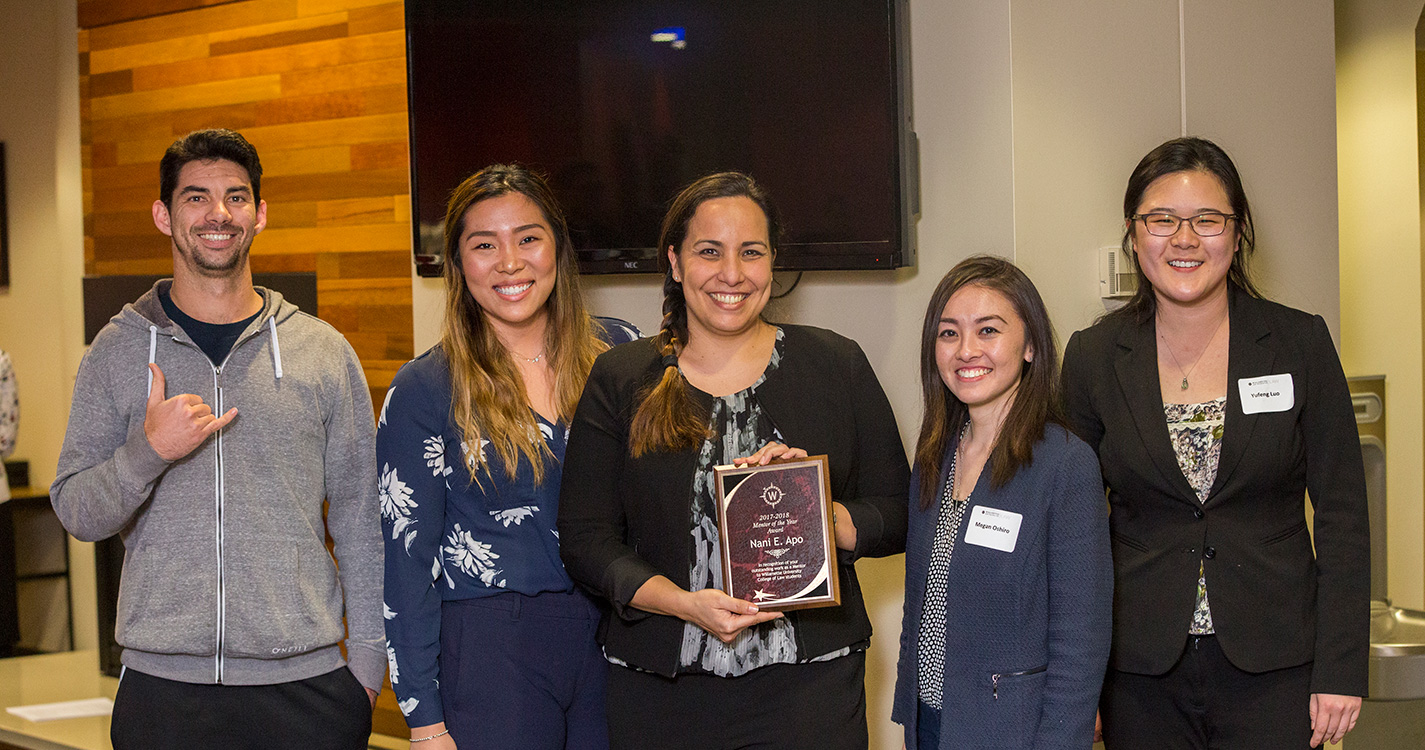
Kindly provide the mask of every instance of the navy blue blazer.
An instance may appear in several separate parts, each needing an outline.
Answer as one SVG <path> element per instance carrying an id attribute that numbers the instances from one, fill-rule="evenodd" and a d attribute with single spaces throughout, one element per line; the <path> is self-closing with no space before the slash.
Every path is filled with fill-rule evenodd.
<path id="1" fill-rule="evenodd" d="M 1033 461 L 1003 487 L 992 487 L 990 465 L 981 473 L 957 536 L 950 568 L 940 748 L 966 750 L 981 748 L 1088 748 L 1092 745 L 1096 707 L 1109 651 L 1113 579 L 1103 487 L 1093 450 L 1060 426 L 1050 425 L 1033 451 Z M 912 475 L 906 559 L 905 601 L 899 664 L 892 719 L 905 727 L 907 750 L 916 750 L 918 640 L 933 535 L 942 503 L 920 509 L 918 475 Z M 977 505 L 1023 515 L 1013 553 L 966 543 L 965 536 Z M 942 488 L 953 443 L 940 470 Z"/>
<path id="2" fill-rule="evenodd" d="M 1112 668 L 1125 672 L 1154 675 L 1169 671 L 1183 652 L 1195 602 L 1199 563 L 1204 565 L 1217 642 L 1235 667 L 1256 673 L 1314 662 L 1311 692 L 1362 696 L 1367 688 L 1369 617 L 1369 528 L 1361 454 L 1346 381 L 1328 330 L 1322 318 L 1254 297 L 1231 284 L 1227 404 L 1219 468 L 1206 503 L 1201 503 L 1179 468 L 1166 426 L 1159 385 L 1155 323 L 1111 316 L 1071 337 L 1062 366 L 1069 426 L 1098 453 L 1111 508 L 1110 520 L 1116 576 Z M 1240 379 L 1289 373 L 1295 396 L 1286 410 L 1245 415 L 1239 389 Z M 1314 507 L 1314 541 L 1308 533 L 1303 497 L 1307 492 Z"/>

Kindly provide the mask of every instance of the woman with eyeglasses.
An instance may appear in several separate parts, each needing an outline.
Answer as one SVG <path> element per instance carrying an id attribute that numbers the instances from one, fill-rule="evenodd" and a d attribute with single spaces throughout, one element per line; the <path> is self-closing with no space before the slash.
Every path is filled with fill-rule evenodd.
<path id="1" fill-rule="evenodd" d="M 1235 165 L 1221 147 L 1197 137 L 1166 142 L 1145 156 L 1130 177 L 1124 201 L 1125 247 L 1134 257 L 1139 290 L 1128 303 L 1070 339 L 1062 368 L 1069 425 L 1098 453 L 1108 494 L 1115 577 L 1113 647 L 1100 705 L 1107 748 L 1298 748 L 1338 742 L 1354 724 L 1366 691 L 1369 608 L 1369 531 L 1361 456 L 1346 380 L 1323 318 L 1265 300 L 1247 273 L 1255 237 L 1248 201 Z M 1304 495 L 1314 506 L 1314 544 L 1305 515 Z"/>

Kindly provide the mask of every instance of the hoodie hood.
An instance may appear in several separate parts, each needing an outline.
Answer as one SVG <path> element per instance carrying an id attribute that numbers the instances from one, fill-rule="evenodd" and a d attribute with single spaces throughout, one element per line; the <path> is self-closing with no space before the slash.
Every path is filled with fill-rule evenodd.
<path id="1" fill-rule="evenodd" d="M 111 323 L 120 327 L 141 329 L 148 331 L 150 364 L 155 362 L 158 335 L 165 335 L 189 344 L 195 344 L 187 332 L 167 315 L 159 298 L 159 292 L 170 293 L 173 278 L 159 280 L 137 300 L 124 306 L 120 312 L 111 319 Z M 239 338 L 238 344 L 266 329 L 271 338 L 274 378 L 282 379 L 282 368 L 277 326 L 284 323 L 300 311 L 296 305 L 286 301 L 279 292 L 264 287 L 254 286 L 264 302 L 257 316 Z M 152 374 L 149 370 L 147 381 L 151 390 Z"/>

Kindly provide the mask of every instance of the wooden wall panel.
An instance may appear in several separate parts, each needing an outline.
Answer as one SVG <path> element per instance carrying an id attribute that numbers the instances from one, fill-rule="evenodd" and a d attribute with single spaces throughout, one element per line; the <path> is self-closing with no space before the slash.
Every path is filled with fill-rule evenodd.
<path id="1" fill-rule="evenodd" d="M 257 148 L 265 166 L 261 197 L 269 203 L 269 226 L 252 244 L 254 271 L 315 271 L 318 281 L 318 315 L 344 333 L 362 360 L 377 406 L 398 367 L 413 355 L 410 278 L 410 226 L 403 3 L 389 0 L 140 0 L 126 15 L 107 3 L 80 0 L 81 103 L 85 209 L 85 269 L 91 275 L 166 273 L 172 268 L 168 240 L 153 227 L 150 208 L 158 193 L 157 164 L 166 148 L 184 133 L 209 126 L 239 129 Z"/>

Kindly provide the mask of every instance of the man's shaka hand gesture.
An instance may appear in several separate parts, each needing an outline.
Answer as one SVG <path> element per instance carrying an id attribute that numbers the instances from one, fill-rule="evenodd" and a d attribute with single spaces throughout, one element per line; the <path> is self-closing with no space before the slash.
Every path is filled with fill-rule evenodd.
<path id="1" fill-rule="evenodd" d="M 161 370 L 155 363 L 149 363 L 153 378 L 146 409 L 144 428 L 146 439 L 160 457 L 171 462 L 184 457 L 201 445 L 208 437 L 230 423 L 237 416 L 237 408 L 232 408 L 220 417 L 215 416 L 210 406 L 197 395 L 181 394 L 165 399 L 166 382 Z"/>

